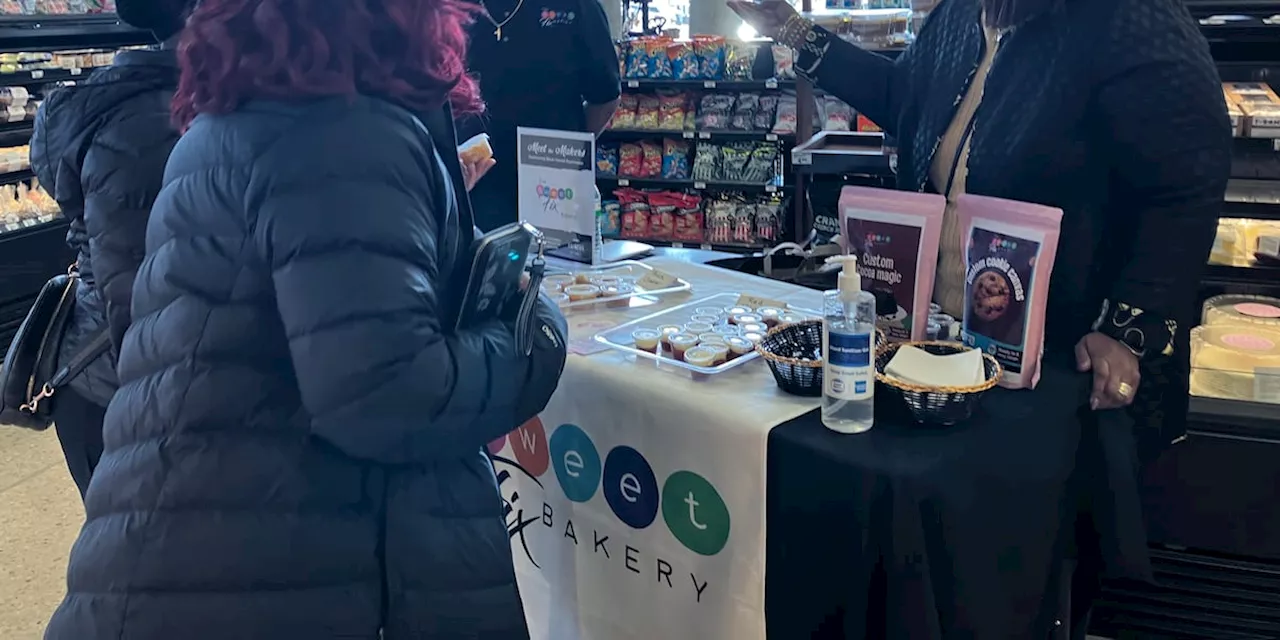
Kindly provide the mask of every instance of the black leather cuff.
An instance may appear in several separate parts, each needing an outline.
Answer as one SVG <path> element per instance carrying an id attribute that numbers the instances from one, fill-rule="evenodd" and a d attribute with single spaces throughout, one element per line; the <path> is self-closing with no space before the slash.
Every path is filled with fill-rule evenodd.
<path id="1" fill-rule="evenodd" d="M 1174 339 L 1178 326 L 1176 321 L 1162 318 L 1147 313 L 1142 309 L 1127 303 L 1107 300 L 1102 303 L 1101 312 L 1092 327 L 1093 331 L 1106 335 L 1118 341 L 1140 358 L 1147 359 L 1172 355 L 1174 351 Z"/>
<path id="2" fill-rule="evenodd" d="M 803 40 L 795 47 L 796 55 L 794 67 L 798 74 L 808 79 L 813 79 L 832 41 L 836 36 L 826 29 L 813 25 L 804 33 Z"/>

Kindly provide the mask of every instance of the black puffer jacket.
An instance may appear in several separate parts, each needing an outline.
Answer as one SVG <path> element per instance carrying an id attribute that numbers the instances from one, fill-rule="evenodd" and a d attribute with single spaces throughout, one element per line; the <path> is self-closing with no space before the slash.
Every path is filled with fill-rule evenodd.
<path id="1" fill-rule="evenodd" d="M 119 54 L 112 66 L 95 72 L 80 84 L 53 92 L 39 111 L 31 144 L 31 163 L 34 171 L 71 223 L 66 240 L 76 252 L 83 285 L 77 289 L 77 303 L 58 359 L 64 363 L 81 350 L 93 334 L 109 324 L 113 347 L 111 357 L 99 358 L 70 384 L 82 396 L 105 407 L 116 389 L 115 356 L 130 319 L 129 310 L 134 277 L 144 254 L 145 229 L 152 204 L 160 188 L 165 163 L 179 134 L 170 126 L 169 103 L 179 75 L 172 51 L 130 51 Z"/>
<path id="2" fill-rule="evenodd" d="M 439 113 L 430 132 L 410 112 L 376 98 L 255 103 L 223 116 L 200 116 L 174 149 L 148 230 L 147 253 L 135 285 L 132 326 L 126 334 L 119 366 L 121 385 L 107 411 L 104 454 L 86 497 L 87 521 L 71 555 L 66 599 L 55 614 L 45 637 L 60 640 L 374 639 L 501 640 L 527 638 L 495 476 L 483 446 L 542 410 L 555 387 L 565 358 L 564 319 L 543 301 L 533 357 L 516 353 L 511 325 L 500 321 L 454 333 L 444 311 L 469 270 L 472 230 L 458 204 L 461 182 L 450 119 Z"/>

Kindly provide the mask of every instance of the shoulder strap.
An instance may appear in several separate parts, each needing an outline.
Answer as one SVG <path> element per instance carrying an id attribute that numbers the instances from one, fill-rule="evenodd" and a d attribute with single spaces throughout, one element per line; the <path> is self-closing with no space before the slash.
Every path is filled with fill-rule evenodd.
<path id="1" fill-rule="evenodd" d="M 95 360 L 109 349 L 111 345 L 108 329 L 104 328 L 94 333 L 90 341 L 63 367 L 49 380 L 49 386 L 56 390 L 64 386 L 81 373 Z"/>

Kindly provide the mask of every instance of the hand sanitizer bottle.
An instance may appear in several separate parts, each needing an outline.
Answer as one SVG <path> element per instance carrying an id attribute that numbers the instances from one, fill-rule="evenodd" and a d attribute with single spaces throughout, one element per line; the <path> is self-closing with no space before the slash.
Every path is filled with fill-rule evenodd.
<path id="1" fill-rule="evenodd" d="M 824 357 L 822 419 L 825 426 L 836 432 L 852 434 L 866 432 L 873 427 L 875 374 L 875 314 L 876 304 L 874 295 L 861 289 L 861 279 L 857 269 L 857 257 L 853 255 L 837 255 L 828 259 L 827 264 L 840 263 L 843 267 L 838 279 L 838 288 L 824 293 L 823 352 Z"/>

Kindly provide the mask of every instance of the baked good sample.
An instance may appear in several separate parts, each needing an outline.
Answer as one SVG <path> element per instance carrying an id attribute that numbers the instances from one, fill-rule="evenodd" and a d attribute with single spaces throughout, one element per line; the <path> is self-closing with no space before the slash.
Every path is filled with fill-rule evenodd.
<path id="1" fill-rule="evenodd" d="M 632 333 L 633 342 L 636 348 L 640 350 L 656 354 L 659 350 L 659 344 L 662 338 L 662 334 L 657 331 L 648 329 L 638 329 Z"/>
<path id="2" fill-rule="evenodd" d="M 587 284 L 576 284 L 565 287 L 564 292 L 572 302 L 577 302 L 594 299 L 600 296 L 601 290 L 598 286 Z"/>
<path id="3" fill-rule="evenodd" d="M 458 156 L 462 163 L 467 164 L 475 164 L 492 158 L 493 154 L 488 135 L 484 133 L 476 135 L 462 143 L 458 147 Z"/>
<path id="4" fill-rule="evenodd" d="M 698 339 L 696 335 L 685 333 L 677 333 L 669 336 L 668 341 L 673 357 L 677 360 L 685 360 L 685 356 L 686 352 L 698 344 Z"/>

